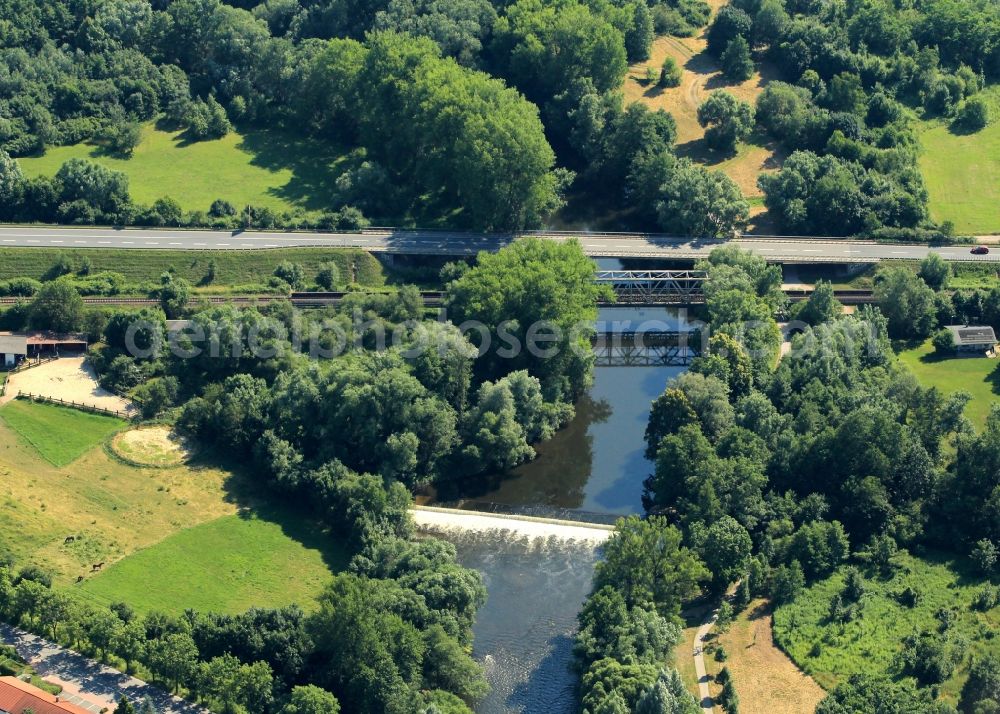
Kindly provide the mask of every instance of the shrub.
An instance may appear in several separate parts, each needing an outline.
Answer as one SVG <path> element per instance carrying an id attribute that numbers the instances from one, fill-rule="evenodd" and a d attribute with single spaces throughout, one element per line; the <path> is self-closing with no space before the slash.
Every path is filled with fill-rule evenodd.
<path id="1" fill-rule="evenodd" d="M 954 125 L 958 128 L 972 132 L 978 131 L 986 127 L 990 121 L 990 114 L 988 105 L 983 98 L 976 96 L 965 101 L 960 108 L 954 120 Z"/>
<path id="2" fill-rule="evenodd" d="M 4 281 L 0 281 L 0 296 L 27 297 L 32 297 L 41 287 L 40 281 L 25 277 L 19 277 Z"/>
<path id="3" fill-rule="evenodd" d="M 211 205 L 209 211 L 209 215 L 216 218 L 231 217 L 236 215 L 237 211 L 233 204 L 223 199 L 216 199 Z"/>
<path id="4" fill-rule="evenodd" d="M 1000 561 L 1000 552 L 995 544 L 991 541 L 984 538 L 977 542 L 970 555 L 977 568 L 984 574 L 988 575 L 992 573 Z"/>
<path id="5" fill-rule="evenodd" d="M 972 604 L 973 609 L 983 612 L 989 611 L 1000 604 L 1000 587 L 994 586 L 987 584 L 977 591 L 973 599 Z"/>
<path id="6" fill-rule="evenodd" d="M 273 271 L 273 275 L 286 283 L 295 289 L 302 289 L 304 282 L 304 269 L 300 264 L 285 260 L 281 262 Z"/>
<path id="7" fill-rule="evenodd" d="M 923 597 L 921 592 L 911 586 L 907 586 L 906 588 L 894 594 L 894 598 L 903 606 L 911 609 L 917 606 Z"/>
<path id="8" fill-rule="evenodd" d="M 724 600 L 719 608 L 716 623 L 716 628 L 723 633 L 728 631 L 732 624 L 734 616 L 734 612 L 732 607 L 729 602 Z"/>
<path id="9" fill-rule="evenodd" d="M 682 76 L 682 71 L 674 59 L 669 56 L 665 58 L 661 68 L 659 79 L 659 85 L 663 87 L 675 87 L 680 85 Z"/>
<path id="10" fill-rule="evenodd" d="M 338 265 L 332 261 L 323 263 L 320 267 L 316 277 L 316 281 L 319 286 L 329 291 L 335 290 L 336 286 L 340 281 L 340 271 Z"/>

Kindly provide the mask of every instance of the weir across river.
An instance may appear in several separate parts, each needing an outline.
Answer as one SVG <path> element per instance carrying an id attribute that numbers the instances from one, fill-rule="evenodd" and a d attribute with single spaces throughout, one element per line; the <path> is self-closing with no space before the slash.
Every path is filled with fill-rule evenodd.
<path id="1" fill-rule="evenodd" d="M 615 527 L 606 524 L 509 514 L 488 513 L 458 509 L 424 506 L 416 506 L 411 511 L 414 522 L 420 530 L 437 533 L 452 531 L 467 531 L 478 532 L 505 531 L 520 537 L 564 540 L 599 544 L 607 540 L 613 533 Z"/>

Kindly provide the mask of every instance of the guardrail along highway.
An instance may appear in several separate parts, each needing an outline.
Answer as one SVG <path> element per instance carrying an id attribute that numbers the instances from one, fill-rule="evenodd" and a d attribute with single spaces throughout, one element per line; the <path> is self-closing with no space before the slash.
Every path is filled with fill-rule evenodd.
<path id="1" fill-rule="evenodd" d="M 733 245 L 760 255 L 771 262 L 794 263 L 866 263 L 887 260 L 920 260 L 933 251 L 949 261 L 1000 262 L 1000 251 L 985 255 L 971 254 L 969 245 L 938 245 L 896 244 L 834 238 L 809 238 L 748 235 L 729 240 L 678 238 L 649 234 L 558 232 L 534 231 L 516 235 L 415 230 L 369 229 L 355 233 L 301 233 L 245 231 L 240 232 L 95 228 L 28 227 L 0 226 L 0 247 L 105 248 L 174 250 L 240 250 L 291 247 L 352 247 L 374 252 L 458 256 L 499 249 L 521 236 L 531 235 L 555 241 L 579 240 L 586 254 L 593 257 L 626 258 L 695 259 L 706 257 L 716 246 Z"/>

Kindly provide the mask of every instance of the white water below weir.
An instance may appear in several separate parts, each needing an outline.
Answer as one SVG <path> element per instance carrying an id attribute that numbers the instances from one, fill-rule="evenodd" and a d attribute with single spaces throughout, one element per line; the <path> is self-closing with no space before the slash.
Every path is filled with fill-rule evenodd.
<path id="1" fill-rule="evenodd" d="M 425 506 L 417 506 L 411 510 L 417 529 L 433 533 L 443 533 L 459 531 L 474 532 L 506 531 L 513 535 L 534 539 L 553 539 L 598 545 L 606 541 L 613 533 L 614 527 L 610 525 L 519 515 L 485 513 L 466 510 Z"/>

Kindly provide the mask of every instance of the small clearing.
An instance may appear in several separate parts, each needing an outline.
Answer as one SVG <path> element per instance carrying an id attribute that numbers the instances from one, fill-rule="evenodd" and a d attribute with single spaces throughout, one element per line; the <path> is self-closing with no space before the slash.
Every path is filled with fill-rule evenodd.
<path id="1" fill-rule="evenodd" d="M 112 443 L 113 450 L 127 460 L 139 464 L 151 466 L 168 466 L 179 465 L 186 461 L 190 455 L 190 451 L 183 439 L 164 426 L 155 426 L 146 428 L 128 430 L 116 435 Z"/>
<path id="2" fill-rule="evenodd" d="M 717 59 L 708 53 L 704 34 L 695 38 L 659 37 L 653 42 L 650 59 L 630 66 L 623 89 L 626 102 L 640 101 L 653 109 L 663 109 L 673 115 L 677 125 L 677 153 L 705 166 L 721 170 L 734 180 L 747 198 L 759 198 L 763 195 L 755 183 L 760 173 L 778 171 L 784 158 L 783 150 L 769 137 L 756 133 L 739 146 L 735 155 L 727 156 L 710 151 L 704 144 L 704 128 L 697 122 L 697 107 L 715 90 L 724 90 L 753 105 L 767 83 L 778 76 L 775 68 L 766 63 L 759 63 L 757 72 L 746 82 L 731 83 L 723 77 Z M 652 67 L 658 77 L 664 58 L 671 56 L 683 70 L 679 87 L 663 88 L 646 82 L 647 67 Z M 763 213 L 764 207 L 761 201 L 751 201 L 752 214 Z"/>
<path id="3" fill-rule="evenodd" d="M 794 714 L 813 711 L 825 694 L 824 690 L 810 677 L 802 672 L 774 643 L 772 629 L 772 618 L 768 602 L 756 599 L 736 619 L 728 632 L 719 636 L 718 641 L 726 650 L 728 658 L 725 664 L 729 669 L 740 698 L 740 711 L 749 714 Z"/>

